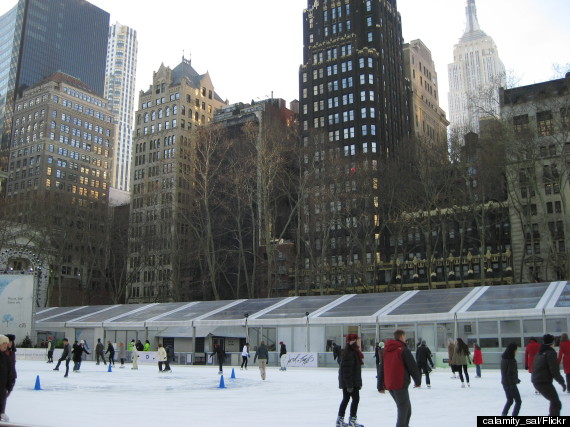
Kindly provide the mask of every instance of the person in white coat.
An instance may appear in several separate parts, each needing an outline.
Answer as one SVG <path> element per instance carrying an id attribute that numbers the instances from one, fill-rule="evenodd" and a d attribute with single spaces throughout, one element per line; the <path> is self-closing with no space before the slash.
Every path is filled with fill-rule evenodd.
<path id="1" fill-rule="evenodd" d="M 153 358 L 158 360 L 158 364 L 159 372 L 163 372 L 163 368 L 162 370 L 163 365 L 167 360 L 167 354 L 165 348 L 159 342 L 158 346 L 157 355 Z M 166 372 L 166 368 L 164 371 Z"/>
<path id="2" fill-rule="evenodd" d="M 138 349 L 134 345 L 132 346 L 131 355 L 133 365 L 131 369 L 136 370 L 138 370 Z"/>
<path id="3" fill-rule="evenodd" d="M 247 370 L 248 358 L 250 357 L 249 352 L 249 343 L 246 343 L 243 347 L 241 355 L 242 357 L 242 361 L 241 368 L 239 369 L 243 370 L 245 366 L 246 371 Z"/>

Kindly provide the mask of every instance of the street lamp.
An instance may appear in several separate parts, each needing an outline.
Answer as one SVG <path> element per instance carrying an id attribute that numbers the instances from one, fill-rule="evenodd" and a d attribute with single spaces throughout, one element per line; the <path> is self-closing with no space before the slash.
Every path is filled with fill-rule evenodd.
<path id="1" fill-rule="evenodd" d="M 310 348 L 309 331 L 310 333 L 309 314 L 311 313 L 307 312 L 305 313 L 306 317 L 306 340 L 305 351 L 308 352 L 309 352 Z"/>
<path id="2" fill-rule="evenodd" d="M 245 314 L 244 312 L 245 322 L 245 337 L 247 343 L 249 341 L 248 328 L 248 320 L 249 314 L 247 311 Z"/>

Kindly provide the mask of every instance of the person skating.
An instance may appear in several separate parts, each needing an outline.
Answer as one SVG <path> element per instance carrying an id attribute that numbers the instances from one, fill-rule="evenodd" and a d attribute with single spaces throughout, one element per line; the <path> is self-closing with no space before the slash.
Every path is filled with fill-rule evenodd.
<path id="1" fill-rule="evenodd" d="M 258 362 L 260 373 L 262 380 L 266 380 L 266 367 L 268 359 L 268 350 L 266 346 L 264 341 L 261 341 L 259 346 L 256 351 L 254 358 L 254 364 L 258 358 L 260 362 Z"/>
<path id="2" fill-rule="evenodd" d="M 58 362 L 53 370 L 55 371 L 59 371 L 59 367 L 61 363 L 61 362 L 65 360 L 66 366 L 66 372 L 64 376 L 64 377 L 68 377 L 69 368 L 69 364 L 71 359 L 71 347 L 67 338 L 63 338 L 63 349 L 62 354 L 58 360 Z"/>
<path id="3" fill-rule="evenodd" d="M 281 340 L 280 345 L 280 355 L 279 353 L 280 361 L 280 368 L 281 372 L 286 370 L 287 360 L 287 355 L 286 357 L 287 352 L 286 345 Z"/>
<path id="4" fill-rule="evenodd" d="M 157 354 L 156 355 L 153 359 L 158 360 L 158 364 L 159 372 L 163 372 L 163 368 L 162 370 L 163 365 L 167 360 L 167 356 L 165 348 L 163 347 L 161 343 L 159 343 L 158 346 Z"/>
<path id="5" fill-rule="evenodd" d="M 376 378 L 378 379 L 380 376 L 380 372 L 383 368 L 383 361 L 384 349 L 385 345 L 384 341 L 382 341 L 377 345 L 375 353 L 376 370 L 377 372 Z"/>
<path id="6" fill-rule="evenodd" d="M 139 354 L 138 356 L 139 349 L 138 351 L 137 345 L 133 345 L 131 352 L 132 364 L 131 370 L 138 370 L 138 360 Z"/>
<path id="7" fill-rule="evenodd" d="M 427 346 L 425 340 L 422 340 L 420 345 L 416 351 L 416 361 L 421 374 L 424 374 L 426 379 L 426 384 L 428 388 L 431 388 L 430 376 L 429 375 L 434 366 L 431 356 L 432 355 L 431 351 Z"/>
<path id="8" fill-rule="evenodd" d="M 13 388 L 12 379 L 14 374 L 12 372 L 12 365 L 8 349 L 9 341 L 10 341 L 8 337 L 4 335 L 0 335 L 0 411 L 0 421 L 9 422 L 9 418 L 5 413 L 6 401 Z"/>
<path id="9" fill-rule="evenodd" d="M 532 337 L 529 340 L 529 342 L 525 348 L 525 368 L 532 376 L 532 368 L 534 360 L 539 351 L 541 346 L 538 342 L 536 338 Z M 539 394 L 539 393 L 535 388 L 535 394 Z"/>
<path id="10" fill-rule="evenodd" d="M 173 347 L 171 345 L 167 345 L 165 348 L 166 354 L 167 354 L 167 358 L 165 364 L 165 372 L 172 372 L 170 365 L 170 362 L 174 362 L 174 360 L 175 356 Z"/>
<path id="11" fill-rule="evenodd" d="M 143 349 L 143 351 L 149 351 L 151 350 L 151 346 L 149 341 L 148 338 L 145 342 Z"/>
<path id="12" fill-rule="evenodd" d="M 83 353 L 90 354 L 84 347 L 84 342 L 82 339 L 79 343 L 74 345 L 72 353 L 73 353 L 73 361 L 74 363 L 73 372 L 78 373 L 79 373 L 83 355 Z"/>
<path id="13" fill-rule="evenodd" d="M 144 346 L 140 340 L 137 340 L 135 345 L 136 349 L 140 352 L 140 351 L 144 351 Z M 149 343 L 149 347 L 150 349 L 150 345 Z"/>
<path id="14" fill-rule="evenodd" d="M 559 365 L 562 362 L 563 369 L 566 377 L 566 384 L 570 384 L 570 341 L 567 333 L 562 333 L 560 340 L 558 357 L 558 361 Z M 570 390 L 566 390 L 569 392 L 570 394 Z"/>
<path id="15" fill-rule="evenodd" d="M 481 365 L 483 364 L 483 360 L 481 348 L 477 343 L 473 344 L 474 349 L 473 358 L 473 362 L 476 368 L 476 378 L 481 378 Z"/>
<path id="16" fill-rule="evenodd" d="M 53 362 L 54 343 L 51 337 L 48 337 L 46 352 L 47 350 L 47 363 L 53 363 Z"/>
<path id="17" fill-rule="evenodd" d="M 247 371 L 248 359 L 250 357 L 249 350 L 249 343 L 245 343 L 244 347 L 243 345 L 241 356 L 242 356 L 242 361 L 240 369 L 243 370 L 244 368 L 244 366 Z"/>
<path id="18" fill-rule="evenodd" d="M 104 346 L 102 342 L 101 344 L 101 339 L 99 338 L 95 348 L 96 356 L 96 365 L 100 365 L 100 358 L 102 359 L 104 364 L 106 365 L 106 360 L 104 354 Z"/>
<path id="19" fill-rule="evenodd" d="M 454 354 L 455 350 L 455 345 L 452 339 L 448 337 L 448 363 L 451 369 L 452 374 L 452 378 L 457 378 L 456 375 L 456 366 L 453 359 Z"/>
<path id="20" fill-rule="evenodd" d="M 110 364 L 115 365 L 114 358 L 115 353 L 115 349 L 111 341 L 108 341 L 107 349 L 105 353 L 105 354 L 109 353 L 109 359 L 108 357 L 109 363 Z"/>
<path id="21" fill-rule="evenodd" d="M 124 368 L 125 367 L 124 363 L 126 358 L 126 350 L 123 342 L 120 342 L 119 345 L 118 353 L 118 357 L 120 361 L 120 368 Z"/>
<path id="22" fill-rule="evenodd" d="M 332 344 L 333 359 L 336 360 L 340 368 L 341 363 L 342 353 L 342 351 L 341 346 L 340 346 L 334 342 Z"/>
<path id="23" fill-rule="evenodd" d="M 470 384 L 468 370 L 468 365 L 470 362 L 470 352 L 468 347 L 465 343 L 461 338 L 457 338 L 453 358 L 453 362 L 456 366 L 459 376 L 461 383 L 461 387 L 465 388 L 464 377 L 465 374 L 465 382 L 467 383 L 467 387 L 470 387 Z"/>
<path id="24" fill-rule="evenodd" d="M 517 386 L 520 382 L 518 375 L 518 371 L 517 362 L 515 358 L 518 351 L 517 344 L 515 343 L 510 343 L 502 355 L 501 364 L 501 383 L 503 386 L 507 400 L 502 412 L 502 416 L 507 416 L 508 412 L 514 401 L 515 405 L 511 416 L 518 416 L 522 402 L 520 394 Z"/>
<path id="25" fill-rule="evenodd" d="M 214 356 L 217 356 L 217 360 L 219 368 L 218 374 L 222 374 L 223 372 L 223 363 L 225 360 L 226 355 L 224 351 L 220 345 L 215 343 L 214 348 L 214 349 L 211 355 L 213 361 Z"/>
<path id="26" fill-rule="evenodd" d="M 128 352 L 132 351 L 132 350 L 135 345 L 135 340 L 133 339 L 128 343 L 127 350 Z"/>
<path id="27" fill-rule="evenodd" d="M 357 423 L 357 413 L 360 397 L 359 392 L 362 387 L 362 383 L 361 370 L 364 356 L 361 351 L 360 346 L 360 338 L 355 334 L 348 334 L 346 338 L 346 345 L 342 353 L 342 361 L 339 370 L 339 387 L 343 393 L 343 398 L 340 404 L 336 423 L 336 427 L 343 427 L 347 426 L 354 427 L 362 427 L 362 424 Z M 345 424 L 344 420 L 346 409 L 351 398 L 352 399 L 349 418 L 349 422 Z"/>
<path id="28" fill-rule="evenodd" d="M 0 421 L 9 421 L 9 417 L 6 415 L 6 411 L 7 399 L 11 393 L 14 388 L 17 377 L 16 364 L 16 348 L 15 341 L 16 337 L 12 334 L 6 334 L 6 337 L 9 339 L 5 353 L 8 357 L 9 362 L 10 366 L 9 367 L 8 382 L 6 388 L 5 396 L 0 399 Z M 1 390 L 0 392 L 0 396 L 2 396 Z"/>
<path id="29" fill-rule="evenodd" d="M 564 379 L 560 374 L 556 351 L 554 349 L 554 337 L 547 333 L 543 338 L 543 343 L 533 362 L 532 369 L 531 380 L 536 390 L 550 402 L 549 412 L 549 416 L 559 416 L 562 406 L 557 392 L 553 384 L 554 379 L 562 386 L 563 391 L 566 391 L 566 385 Z"/>
<path id="30" fill-rule="evenodd" d="M 384 365 L 378 380 L 378 391 L 383 394 L 387 389 L 397 405 L 397 422 L 396 427 L 409 427 L 409 423 L 412 411 L 408 388 L 412 378 L 417 389 L 421 386 L 421 374 L 411 352 L 405 343 L 406 338 L 404 330 L 396 330 L 394 333 L 394 339 L 386 342 L 384 353 Z"/>

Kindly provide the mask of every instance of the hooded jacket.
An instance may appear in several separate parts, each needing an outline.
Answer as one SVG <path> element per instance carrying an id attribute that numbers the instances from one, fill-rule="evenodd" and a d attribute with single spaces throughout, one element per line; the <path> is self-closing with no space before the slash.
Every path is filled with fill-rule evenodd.
<path id="1" fill-rule="evenodd" d="M 411 352 L 408 348 L 405 343 L 399 340 L 388 340 L 385 345 L 384 352 L 384 359 L 383 368 L 380 373 L 380 377 L 378 380 L 378 390 L 400 390 L 408 387 L 411 381 L 409 377 L 413 378 L 414 382 L 417 386 L 421 385 L 421 374 Z"/>
<path id="2" fill-rule="evenodd" d="M 558 363 L 563 362 L 563 369 L 565 374 L 566 374 L 570 373 L 570 341 L 562 341 L 560 343 L 558 357 Z"/>
<path id="3" fill-rule="evenodd" d="M 434 364 L 431 357 L 431 351 L 425 344 L 421 344 L 416 351 L 416 359 L 418 367 L 428 368 L 428 361 L 432 368 Z"/>
<path id="4" fill-rule="evenodd" d="M 352 346 L 348 346 L 343 352 L 341 364 L 339 371 L 339 388 L 350 388 L 358 390 L 362 388 L 362 381 L 361 372 L 362 362 L 358 353 Z"/>
<path id="5" fill-rule="evenodd" d="M 538 342 L 534 341 L 530 341 L 527 345 L 525 349 L 525 369 L 528 369 L 529 372 L 532 373 L 533 362 L 534 362 L 535 357 L 539 351 L 541 346 Z"/>
<path id="6" fill-rule="evenodd" d="M 551 346 L 542 344 L 539 351 L 534 360 L 532 368 L 531 380 L 533 384 L 540 384 L 551 383 L 554 379 L 561 385 L 565 385 L 564 378 L 561 376 L 557 359 L 557 355 L 555 350 Z"/>

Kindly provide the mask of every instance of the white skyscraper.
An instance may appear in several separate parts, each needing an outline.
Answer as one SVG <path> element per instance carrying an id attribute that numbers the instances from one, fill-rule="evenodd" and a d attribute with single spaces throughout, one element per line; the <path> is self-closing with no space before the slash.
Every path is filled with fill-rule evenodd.
<path id="1" fill-rule="evenodd" d="M 130 191 L 130 172 L 134 115 L 134 101 L 138 44 L 136 31 L 118 22 L 109 27 L 109 32 L 106 71 L 105 92 L 104 96 L 109 101 L 108 105 L 112 108 L 115 116 L 116 132 L 116 142 L 112 184 L 114 188 L 126 192 Z"/>
<path id="2" fill-rule="evenodd" d="M 448 96 L 451 131 L 458 133 L 461 138 L 468 131 L 479 132 L 479 118 L 492 115 L 498 116 L 499 111 L 499 88 L 505 84 L 505 68 L 499 57 L 497 47 L 493 39 L 481 30 L 478 23 L 475 0 L 466 0 L 466 16 L 467 20 L 465 32 L 454 47 L 454 62 L 448 65 L 449 79 L 449 92 Z"/>

